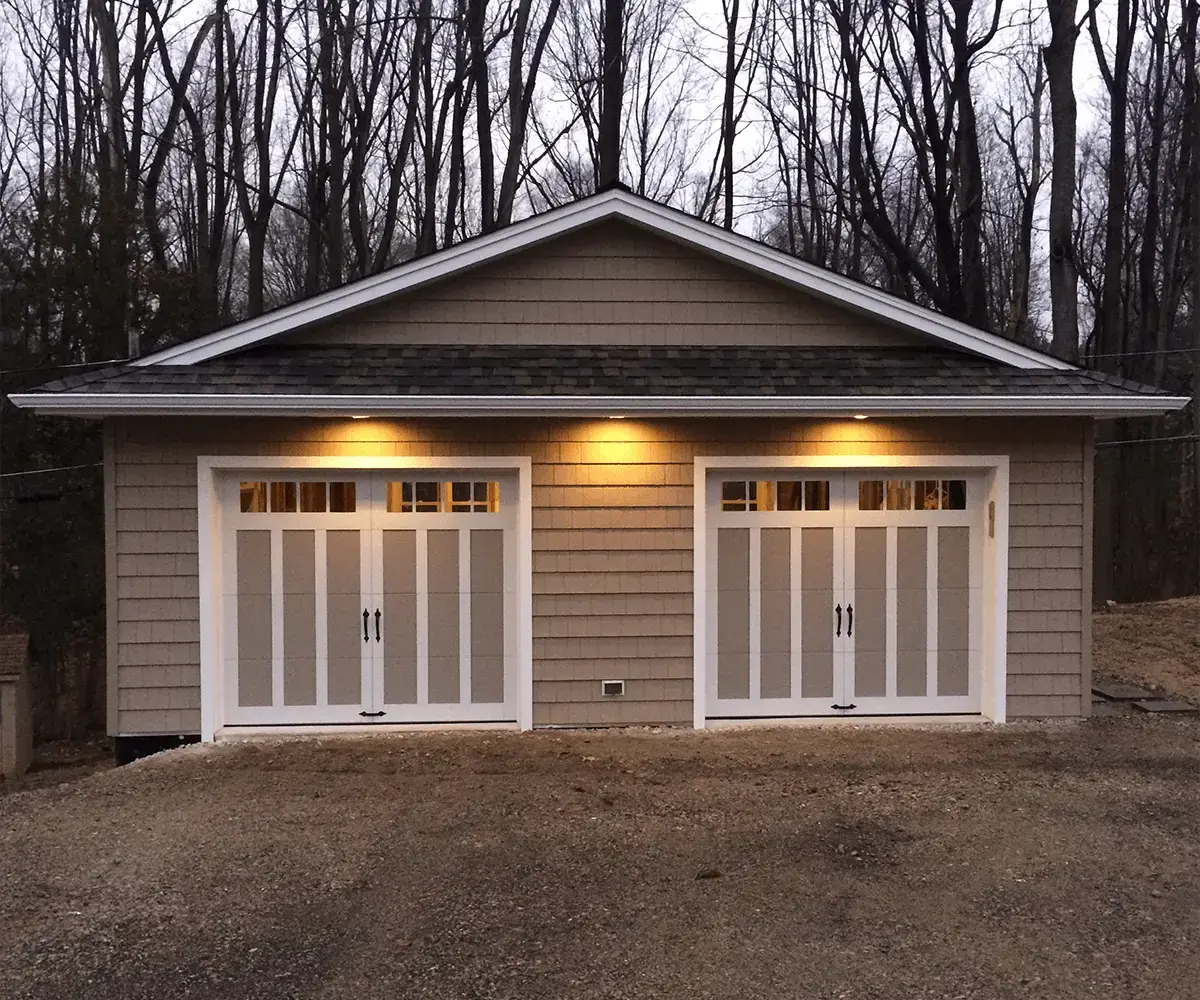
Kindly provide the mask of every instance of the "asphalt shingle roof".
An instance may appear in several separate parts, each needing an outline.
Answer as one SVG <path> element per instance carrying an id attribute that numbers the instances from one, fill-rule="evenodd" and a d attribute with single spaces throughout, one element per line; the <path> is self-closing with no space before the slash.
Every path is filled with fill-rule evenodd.
<path id="1" fill-rule="evenodd" d="M 381 395 L 588 396 L 966 396 L 1084 396 L 1167 395 L 1164 391 L 1087 370 L 1024 369 L 946 349 L 779 347 L 494 346 L 372 345 L 332 347 L 274 345 L 191 365 L 115 366 L 65 378 L 40 388 L 45 393 Z"/>

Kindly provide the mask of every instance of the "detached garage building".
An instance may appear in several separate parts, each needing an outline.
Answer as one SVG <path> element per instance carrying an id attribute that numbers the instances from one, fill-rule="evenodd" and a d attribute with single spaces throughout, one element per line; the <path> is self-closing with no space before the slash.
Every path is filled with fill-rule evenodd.
<path id="1" fill-rule="evenodd" d="M 1081 369 L 930 312 L 616 189 L 134 362 L 57 382 L 13 399 L 40 412 L 105 421 L 110 730 L 117 737 L 370 725 L 709 725 L 736 719 L 1076 716 L 1088 714 L 1092 420 L 1163 412 L 1188 401 Z"/>

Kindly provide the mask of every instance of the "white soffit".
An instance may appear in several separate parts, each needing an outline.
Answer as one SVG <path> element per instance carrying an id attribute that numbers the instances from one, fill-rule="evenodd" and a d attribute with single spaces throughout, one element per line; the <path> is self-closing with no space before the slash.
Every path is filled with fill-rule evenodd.
<path id="1" fill-rule="evenodd" d="M 193 393 L 34 393 L 12 394 L 13 404 L 42 414 L 98 417 L 112 415 L 356 416 L 404 417 L 527 416 L 688 416 L 692 417 L 785 416 L 849 417 L 858 413 L 874 416 L 1056 415 L 1105 416 L 1159 414 L 1186 406 L 1190 398 L 1131 393 L 1111 396 L 1060 395 L 834 396 L 540 396 L 243 394 Z"/>
<path id="2" fill-rule="evenodd" d="M 928 336 L 948 345 L 1022 369 L 1073 369 L 1069 363 L 985 332 L 798 259 L 750 239 L 620 190 L 612 190 L 522 221 L 499 230 L 309 298 L 134 361 L 134 366 L 189 365 L 252 347 L 263 341 L 341 316 L 602 221 L 619 219 L 897 328 Z"/>

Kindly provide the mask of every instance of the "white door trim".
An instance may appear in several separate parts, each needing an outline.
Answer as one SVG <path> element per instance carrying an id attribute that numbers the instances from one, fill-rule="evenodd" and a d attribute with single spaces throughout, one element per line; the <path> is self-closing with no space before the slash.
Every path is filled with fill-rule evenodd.
<path id="1" fill-rule="evenodd" d="M 694 625 L 693 630 L 693 725 L 700 730 L 711 725 L 707 717 L 708 662 L 709 646 L 714 640 L 708 613 L 710 580 L 707 485 L 710 472 L 789 468 L 818 468 L 836 470 L 887 468 L 975 469 L 985 473 L 985 501 L 983 507 L 982 648 L 980 712 L 984 719 L 1002 724 L 1006 717 L 1006 689 L 1009 493 L 1010 461 L 1007 455 L 926 455 L 752 456 L 699 456 L 694 459 L 693 516 Z M 989 538 L 989 523 L 995 528 Z"/>
<path id="2" fill-rule="evenodd" d="M 527 456 L 398 457 L 201 455 L 197 460 L 197 508 L 198 512 L 201 715 L 201 741 L 212 742 L 225 724 L 221 666 L 222 634 L 220 590 L 223 581 L 221 513 L 217 483 L 218 475 L 227 471 L 265 469 L 316 469 L 355 472 L 401 469 L 494 469 L 516 472 L 518 492 L 515 535 L 516 543 L 516 611 L 517 727 L 523 730 L 533 728 L 532 628 L 532 497 L 531 458 Z"/>

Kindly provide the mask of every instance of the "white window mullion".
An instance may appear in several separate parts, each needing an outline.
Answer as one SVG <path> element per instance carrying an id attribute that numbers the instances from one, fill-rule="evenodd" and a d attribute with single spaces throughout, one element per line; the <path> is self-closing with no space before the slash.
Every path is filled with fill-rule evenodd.
<path id="1" fill-rule="evenodd" d="M 280 706 L 284 705 L 284 653 L 283 572 L 282 527 L 272 527 L 270 556 L 271 574 L 271 595 L 272 673 L 272 706 Z"/>
<path id="2" fill-rule="evenodd" d="M 321 707 L 328 707 L 328 601 L 327 578 L 327 539 L 325 530 L 314 530 L 314 540 L 315 582 L 314 617 L 316 664 L 316 704 Z"/>
<path id="3" fill-rule="evenodd" d="M 749 697 L 751 702 L 758 702 L 761 697 L 761 528 L 751 527 L 749 533 L 749 638 Z"/>
<path id="4" fill-rule="evenodd" d="M 926 697 L 933 698 L 937 696 L 938 624 L 938 529 L 936 525 L 932 525 L 927 528 L 927 553 L 926 557 L 927 573 L 927 597 L 926 601 L 927 611 L 926 633 L 927 639 L 927 666 Z"/>
<path id="5" fill-rule="evenodd" d="M 894 524 L 886 528 L 885 600 L 886 604 L 885 667 L 886 696 L 890 699 L 897 697 L 897 595 L 898 573 L 898 528 Z"/>
<path id="6" fill-rule="evenodd" d="M 470 560 L 471 556 L 470 539 L 471 532 L 469 528 L 463 527 L 458 530 L 459 550 L 459 678 L 460 704 L 469 704 L 471 700 L 471 591 Z"/>
<path id="7" fill-rule="evenodd" d="M 429 695 L 428 612 L 429 595 L 428 590 L 428 529 L 416 530 L 415 542 L 416 556 L 416 634 L 417 656 L 417 704 L 427 706 Z"/>

